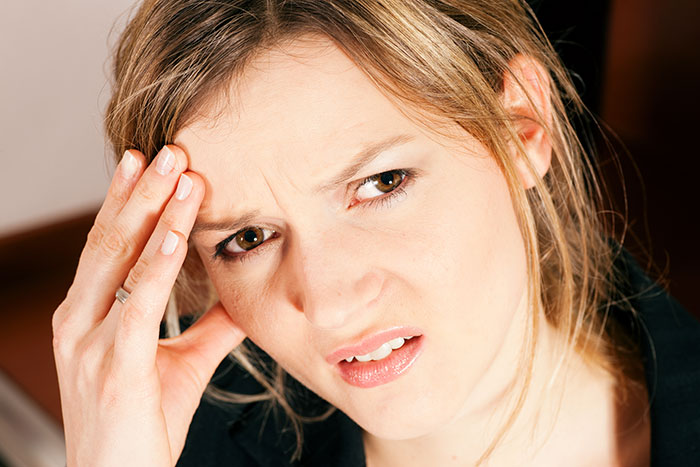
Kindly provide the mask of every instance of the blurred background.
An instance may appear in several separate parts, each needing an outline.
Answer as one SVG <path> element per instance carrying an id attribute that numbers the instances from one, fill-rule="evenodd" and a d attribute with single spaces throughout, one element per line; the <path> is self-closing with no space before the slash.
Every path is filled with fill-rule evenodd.
<path id="1" fill-rule="evenodd" d="M 83 242 L 106 191 L 113 166 L 108 160 L 102 132 L 102 114 L 108 95 L 108 54 L 129 13 L 133 0 L 97 2 L 86 0 L 42 1 L 5 2 L 0 20 L 0 166 L 2 171 L 0 187 L 0 347 L 0 465 L 23 466 L 64 465 L 60 404 L 51 346 L 51 316 L 70 284 Z M 611 0 L 532 0 L 532 5 L 555 46 L 574 75 L 586 103 L 600 117 L 621 162 L 613 163 L 608 149 L 601 143 L 598 157 L 617 210 L 627 211 L 630 229 L 625 244 L 689 311 L 700 315 L 698 263 L 700 259 L 698 214 L 700 161 L 695 137 L 700 131 L 697 110 L 700 106 L 700 1 L 694 0 Z M 617 166 L 624 176 L 624 189 Z"/>

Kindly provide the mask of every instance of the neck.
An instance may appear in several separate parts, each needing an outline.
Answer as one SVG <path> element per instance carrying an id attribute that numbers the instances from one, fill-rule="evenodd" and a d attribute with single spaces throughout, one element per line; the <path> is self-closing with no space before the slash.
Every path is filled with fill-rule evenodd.
<path id="1" fill-rule="evenodd" d="M 619 403 L 614 378 L 602 370 L 590 366 L 575 352 L 562 364 L 559 360 L 563 343 L 560 334 L 544 322 L 540 327 L 532 375 L 526 397 L 520 411 L 482 465 L 535 465 L 539 466 L 578 465 L 648 465 L 649 421 L 643 417 L 647 392 L 634 394 L 623 404 Z M 456 417 L 439 431 L 418 438 L 403 440 L 386 440 L 364 433 L 365 450 L 368 467 L 401 465 L 405 467 L 431 465 L 477 465 L 499 436 L 513 411 L 513 402 L 519 391 L 510 379 L 502 376 L 517 374 L 521 349 L 505 345 L 470 397 L 469 401 Z M 522 333 L 524 322 L 513 326 L 509 333 Z M 521 339 L 507 339 L 507 342 L 521 342 Z"/>

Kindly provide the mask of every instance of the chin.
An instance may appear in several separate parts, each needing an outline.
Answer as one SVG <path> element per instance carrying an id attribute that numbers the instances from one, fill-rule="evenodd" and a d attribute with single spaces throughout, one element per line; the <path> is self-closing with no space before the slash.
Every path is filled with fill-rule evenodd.
<path id="1" fill-rule="evenodd" d="M 452 421 L 459 409 L 438 405 L 427 404 L 418 397 L 411 402 L 398 400 L 393 403 L 379 407 L 368 407 L 360 413 L 345 413 L 351 418 L 364 430 L 375 437 L 390 440 L 408 440 L 430 435 L 438 432 Z"/>
<path id="2" fill-rule="evenodd" d="M 404 440 L 417 438 L 438 432 L 451 423 L 462 412 L 471 386 L 463 377 L 461 381 L 451 380 L 450 384 L 432 384 L 439 377 L 432 371 L 432 365 L 425 361 L 413 368 L 411 372 L 388 384 L 367 389 L 357 388 L 334 393 L 340 397 L 331 397 L 331 402 L 368 433 L 379 438 L 390 440 Z"/>

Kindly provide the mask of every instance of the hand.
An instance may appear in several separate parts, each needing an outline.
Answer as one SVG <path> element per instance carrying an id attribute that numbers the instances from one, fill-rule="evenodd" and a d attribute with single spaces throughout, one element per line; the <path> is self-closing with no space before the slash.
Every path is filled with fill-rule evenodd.
<path id="1" fill-rule="evenodd" d="M 185 172 L 188 158 L 177 146 L 166 146 L 147 169 L 144 156 L 137 151 L 128 151 L 119 165 L 81 256 L 73 284 L 53 316 L 54 346 L 65 431 L 68 466 L 173 466 L 183 449 L 189 425 L 205 388 L 218 364 L 245 337 L 218 303 L 182 335 L 159 341 L 159 326 L 172 288 L 186 254 L 187 240 L 204 194 L 204 183 L 194 172 Z M 122 285 L 131 294 L 123 304 L 115 299 L 115 291 Z"/>

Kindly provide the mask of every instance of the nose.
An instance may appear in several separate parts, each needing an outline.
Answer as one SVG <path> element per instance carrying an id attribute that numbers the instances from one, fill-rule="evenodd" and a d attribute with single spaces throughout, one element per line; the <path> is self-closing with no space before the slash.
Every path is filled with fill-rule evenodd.
<path id="1" fill-rule="evenodd" d="M 292 264 L 293 276 L 293 300 L 296 308 L 303 313 L 308 321 L 316 327 L 324 329 L 339 329 L 368 311 L 374 304 L 383 287 L 383 276 L 373 267 L 372 256 L 369 250 L 362 246 L 362 241 L 358 236 L 322 234 L 316 233 L 314 236 L 293 240 L 288 258 Z"/>

